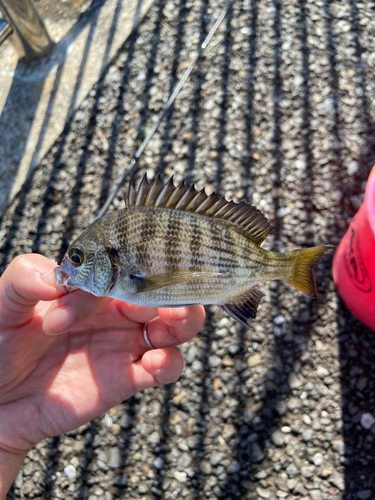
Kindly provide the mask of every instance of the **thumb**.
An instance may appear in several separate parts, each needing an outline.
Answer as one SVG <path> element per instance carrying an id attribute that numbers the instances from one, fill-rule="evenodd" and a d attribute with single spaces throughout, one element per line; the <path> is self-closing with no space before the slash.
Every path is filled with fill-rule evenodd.
<path id="1" fill-rule="evenodd" d="M 54 262 L 38 254 L 28 254 L 17 257 L 12 261 L 3 274 L 0 280 L 0 324 L 3 329 L 10 326 L 15 327 L 25 323 L 31 319 L 34 313 L 34 308 L 39 301 L 52 301 L 64 294 L 64 291 L 56 286 L 53 270 L 56 266 Z"/>

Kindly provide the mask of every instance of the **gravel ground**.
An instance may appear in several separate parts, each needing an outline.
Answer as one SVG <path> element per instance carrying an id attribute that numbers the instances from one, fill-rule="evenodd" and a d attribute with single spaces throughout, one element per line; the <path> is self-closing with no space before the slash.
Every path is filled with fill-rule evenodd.
<path id="1" fill-rule="evenodd" d="M 194 340 L 180 348 L 187 365 L 179 382 L 170 386 L 144 391 L 75 431 L 40 443 L 28 456 L 7 498 L 115 499 L 120 498 L 210 499 L 223 498 L 310 500 L 375 499 L 375 418 L 375 336 L 351 316 L 335 293 L 328 257 L 316 270 L 319 298 L 314 302 L 283 283 L 268 283 L 253 331 L 243 328 L 216 308 L 208 308 L 206 326 Z M 350 0 L 235 0 L 215 38 L 140 161 L 136 182 L 146 170 L 153 177 L 155 170 L 208 187 L 237 200 L 246 198 L 259 207 L 275 226 L 267 247 L 282 250 L 315 244 L 338 244 L 361 201 L 365 182 L 375 158 L 375 84 L 372 77 L 375 67 L 375 3 Z M 85 228 L 127 166 L 133 154 L 225 3 L 217 0 L 158 0 L 70 121 L 61 137 L 36 169 L 1 221 L 1 269 L 17 254 L 35 251 L 59 261 L 68 243 Z M 123 207 L 122 196 L 116 197 L 112 208 Z"/>

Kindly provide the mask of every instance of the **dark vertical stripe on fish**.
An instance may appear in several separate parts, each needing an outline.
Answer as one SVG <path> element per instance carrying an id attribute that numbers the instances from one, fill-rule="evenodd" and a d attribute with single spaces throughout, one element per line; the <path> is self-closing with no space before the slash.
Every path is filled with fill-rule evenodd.
<path id="1" fill-rule="evenodd" d="M 209 224 L 209 231 L 211 242 L 211 248 L 216 252 L 217 258 L 217 264 L 219 272 L 226 272 L 226 265 L 224 256 L 223 239 L 223 232 L 219 228 L 217 222 L 214 220 L 208 220 Z"/>
<path id="2" fill-rule="evenodd" d="M 127 252 L 128 238 L 128 214 L 120 211 L 115 213 L 119 214 L 118 215 L 114 222 L 114 228 L 109 230 L 110 234 L 113 234 L 114 236 L 113 240 L 108 242 L 109 244 L 114 246 L 119 252 L 119 250 L 123 253 Z"/>
<path id="3" fill-rule="evenodd" d="M 140 231 L 140 235 L 141 245 L 143 253 L 143 262 L 145 267 L 149 270 L 151 270 L 153 263 L 152 259 L 151 254 L 152 241 L 156 233 L 156 229 L 155 212 L 151 210 L 147 210 L 143 212 L 143 220 L 141 224 Z"/>
<path id="4" fill-rule="evenodd" d="M 180 237 L 180 233 L 182 228 L 182 219 L 172 210 L 168 212 L 167 224 L 167 228 L 165 236 L 166 245 L 165 250 L 166 255 L 167 273 L 172 275 L 178 271 L 178 265 L 181 259 L 181 253 L 179 250 Z"/>
<path id="5" fill-rule="evenodd" d="M 232 257 L 232 258 L 235 262 L 237 259 L 241 254 L 236 250 L 239 250 L 238 245 L 235 240 L 234 235 L 232 231 L 230 231 L 228 227 L 225 227 L 225 231 L 223 240 L 224 244 L 223 245 L 223 250 L 227 254 L 228 258 Z"/>
<path id="6" fill-rule="evenodd" d="M 191 224 L 191 229 L 192 233 L 189 247 L 190 251 L 190 271 L 202 271 L 202 255 L 201 251 L 202 239 L 202 234 L 201 225 L 194 219 Z"/>

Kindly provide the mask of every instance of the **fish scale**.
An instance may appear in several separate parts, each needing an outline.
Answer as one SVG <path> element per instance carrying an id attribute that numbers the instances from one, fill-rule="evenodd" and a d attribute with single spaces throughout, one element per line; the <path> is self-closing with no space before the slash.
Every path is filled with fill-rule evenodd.
<path id="1" fill-rule="evenodd" d="M 261 244 L 271 231 L 269 222 L 260 211 L 244 202 L 239 203 L 229 202 L 213 193 L 208 197 L 204 191 L 197 192 L 193 186 L 189 188 L 183 183 L 176 187 L 171 179 L 164 185 L 158 176 L 151 185 L 145 176 L 137 192 L 130 186 L 125 208 L 108 214 L 93 222 L 70 246 L 60 266 L 55 272 L 57 284 L 71 290 L 79 288 L 99 296 L 106 296 L 150 307 L 169 307 L 198 304 L 218 304 L 235 319 L 248 327 L 250 318 L 254 318 L 262 293 L 255 285 L 268 280 L 282 279 L 311 296 L 317 296 L 312 267 L 331 247 L 325 246 L 283 253 L 270 252 L 261 248 Z"/>

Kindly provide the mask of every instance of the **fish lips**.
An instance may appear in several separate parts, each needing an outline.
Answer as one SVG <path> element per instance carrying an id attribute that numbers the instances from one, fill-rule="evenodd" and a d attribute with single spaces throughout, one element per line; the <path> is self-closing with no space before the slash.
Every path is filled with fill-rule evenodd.
<path id="1" fill-rule="evenodd" d="M 74 285 L 70 285 L 69 282 L 70 278 L 76 274 L 76 271 L 74 267 L 65 257 L 60 266 L 55 268 L 54 271 L 57 286 L 60 287 L 64 286 L 68 290 L 66 291 L 71 291 L 77 289 L 78 287 Z"/>

